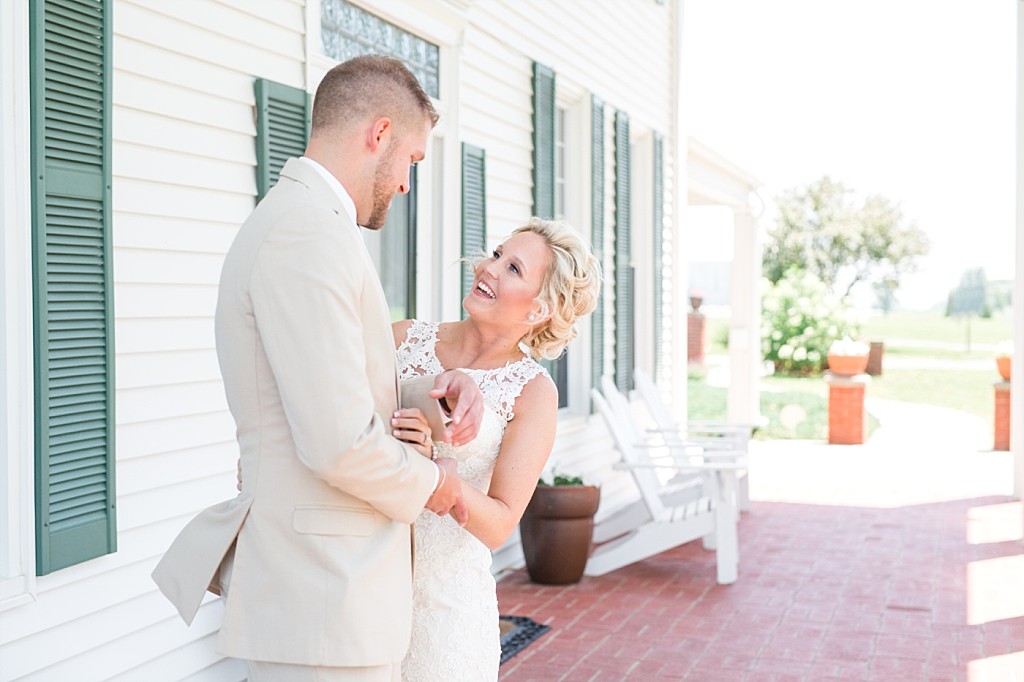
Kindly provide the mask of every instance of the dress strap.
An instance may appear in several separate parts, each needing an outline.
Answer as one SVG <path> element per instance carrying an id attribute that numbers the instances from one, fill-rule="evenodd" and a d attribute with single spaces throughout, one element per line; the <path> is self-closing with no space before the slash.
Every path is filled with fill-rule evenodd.
<path id="1" fill-rule="evenodd" d="M 400 373 L 400 379 L 406 379 L 423 374 L 434 375 L 442 373 L 443 368 L 436 356 L 435 349 L 437 338 L 438 324 L 413 319 L 407 331 L 405 340 L 400 344 L 396 352 Z"/>
<path id="2" fill-rule="evenodd" d="M 547 370 L 538 363 L 530 358 L 524 358 L 496 370 L 489 370 L 487 378 L 483 381 L 478 380 L 485 395 L 495 407 L 501 416 L 507 421 L 511 421 L 515 415 L 514 410 L 515 402 L 526 385 L 538 375 L 549 376 Z"/>

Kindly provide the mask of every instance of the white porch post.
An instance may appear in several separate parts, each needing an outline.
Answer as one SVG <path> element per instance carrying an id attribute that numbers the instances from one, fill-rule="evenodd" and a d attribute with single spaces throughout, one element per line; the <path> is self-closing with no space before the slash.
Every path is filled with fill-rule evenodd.
<path id="1" fill-rule="evenodd" d="M 685 118 L 683 80 L 684 0 L 677 0 L 675 4 L 673 102 L 674 109 L 672 151 L 672 209 L 671 213 L 672 247 L 671 259 L 672 279 L 671 303 L 672 307 L 671 322 L 672 326 L 671 361 L 671 399 L 675 415 L 681 424 L 688 420 L 687 368 L 687 312 L 689 268 L 689 254 L 684 252 L 687 228 L 686 209 L 689 191 L 687 170 L 688 156 L 688 140 Z"/>
<path id="2" fill-rule="evenodd" d="M 1016 244 L 1015 279 L 1013 294 L 1014 350 L 1012 359 L 1010 436 L 1015 465 L 1014 497 L 1024 500 L 1024 401 L 1024 121 L 1024 24 L 1024 0 L 1018 0 L 1017 11 L 1017 113 L 1016 147 L 1017 151 L 1016 176 Z"/>
<path id="3" fill-rule="evenodd" d="M 758 387 L 760 360 L 760 281 L 762 270 L 762 260 L 758 234 L 758 224 L 748 207 L 733 209 L 734 250 L 730 281 L 730 302 L 732 312 L 729 331 L 729 352 L 730 384 L 728 392 L 727 412 L 729 421 L 751 424 L 756 424 L 760 420 Z"/>

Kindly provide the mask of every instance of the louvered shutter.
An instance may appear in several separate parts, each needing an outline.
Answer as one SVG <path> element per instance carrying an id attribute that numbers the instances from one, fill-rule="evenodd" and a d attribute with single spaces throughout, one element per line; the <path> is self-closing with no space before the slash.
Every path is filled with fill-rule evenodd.
<path id="1" fill-rule="evenodd" d="M 599 97 L 591 96 L 591 195 L 592 247 L 600 263 L 604 263 L 603 253 L 605 224 L 604 219 L 604 203 L 605 199 L 604 186 L 605 179 L 604 130 L 604 103 Z M 604 297 L 603 290 L 597 301 L 597 306 L 592 315 L 592 338 L 591 383 L 592 387 L 600 387 L 600 379 L 604 369 Z"/>
<path id="2" fill-rule="evenodd" d="M 39 576 L 116 551 L 114 464 L 113 293 L 111 271 L 111 21 L 109 0 L 40 0 L 30 3 L 30 53 L 33 234 L 36 562 Z"/>
<path id="3" fill-rule="evenodd" d="M 622 391 L 630 390 L 632 386 L 634 332 L 633 311 L 633 270 L 631 260 L 631 229 L 630 144 L 629 117 L 623 112 L 615 112 L 615 219 L 616 223 L 615 260 L 615 379 L 617 387 Z"/>
<path id="4" fill-rule="evenodd" d="M 535 61 L 533 67 L 533 137 L 533 215 L 546 219 L 555 218 L 555 175 L 556 133 L 555 71 Z M 564 353 L 558 360 L 541 362 L 548 371 L 558 390 L 558 408 L 568 406 L 568 355 Z"/>
<path id="5" fill-rule="evenodd" d="M 280 171 L 289 158 L 303 156 L 309 135 L 311 111 L 311 99 L 309 94 L 303 90 L 263 79 L 255 79 L 255 96 L 257 112 L 257 200 L 261 199 L 278 180 Z"/>
<path id="6" fill-rule="evenodd" d="M 533 71 L 533 215 L 547 219 L 555 218 L 555 71 L 534 61 Z"/>
<path id="7" fill-rule="evenodd" d="M 462 236 L 461 253 L 464 258 L 475 258 L 483 253 L 486 245 L 486 203 L 485 150 L 463 143 L 462 148 Z M 473 269 L 468 263 L 464 263 L 462 275 L 462 297 L 468 294 L 474 278 Z"/>
<path id="8" fill-rule="evenodd" d="M 664 282 L 663 278 L 664 264 L 663 240 L 664 236 L 664 202 L 663 137 L 655 132 L 653 139 L 653 250 L 653 266 L 654 346 L 654 379 L 659 380 L 663 368 L 662 357 L 664 337 Z"/>

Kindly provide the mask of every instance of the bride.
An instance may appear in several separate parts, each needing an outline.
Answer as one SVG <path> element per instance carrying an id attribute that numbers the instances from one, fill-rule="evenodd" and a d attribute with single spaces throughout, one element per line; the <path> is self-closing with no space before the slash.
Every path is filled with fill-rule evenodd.
<path id="1" fill-rule="evenodd" d="M 575 322 L 595 308 L 600 286 L 600 265 L 581 237 L 565 223 L 533 218 L 495 249 L 492 256 L 475 263 L 473 287 L 463 300 L 467 319 L 440 324 L 409 320 L 393 324 L 401 379 L 438 374 L 449 369 L 461 368 L 477 382 L 485 398 L 486 409 L 477 440 L 459 447 L 428 442 L 429 428 L 418 410 L 399 410 L 391 423 L 396 437 L 414 444 L 423 455 L 456 459 L 470 518 L 463 528 L 453 518 L 426 511 L 415 521 L 413 629 L 412 640 L 402 667 L 402 679 L 408 682 L 497 681 L 500 650 L 496 586 L 490 571 L 491 551 L 504 543 L 518 524 L 552 448 L 557 420 L 558 391 L 547 372 L 532 358 L 555 359 L 576 335 Z"/>

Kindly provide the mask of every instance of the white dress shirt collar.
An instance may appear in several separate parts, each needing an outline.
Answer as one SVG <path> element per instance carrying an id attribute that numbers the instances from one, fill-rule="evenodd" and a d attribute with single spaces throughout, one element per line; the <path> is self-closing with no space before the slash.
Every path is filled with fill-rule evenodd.
<path id="1" fill-rule="evenodd" d="M 354 202 L 344 187 L 333 174 L 316 161 L 308 157 L 303 156 L 299 159 L 313 168 L 324 179 L 339 198 L 343 207 L 354 225 L 358 226 L 356 222 L 356 208 Z"/>

